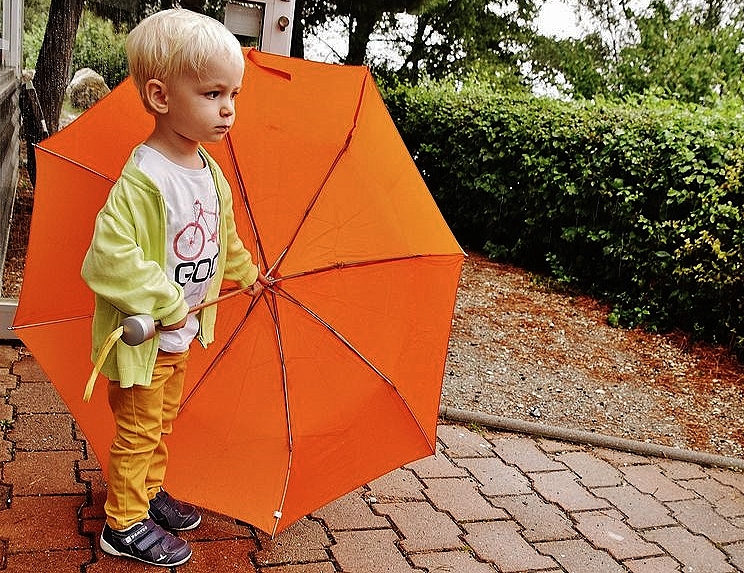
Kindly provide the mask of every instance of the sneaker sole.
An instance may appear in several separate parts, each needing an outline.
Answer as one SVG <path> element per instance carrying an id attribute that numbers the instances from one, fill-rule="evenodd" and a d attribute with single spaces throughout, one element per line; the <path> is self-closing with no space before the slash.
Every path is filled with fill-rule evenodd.
<path id="1" fill-rule="evenodd" d="M 130 554 L 120 552 L 110 545 L 102 536 L 100 539 L 100 546 L 103 552 L 111 556 L 122 557 L 136 560 L 150 565 L 162 567 L 176 567 L 185 564 L 192 556 L 191 550 L 188 555 L 182 560 L 176 563 L 160 563 L 153 561 L 142 559 Z"/>

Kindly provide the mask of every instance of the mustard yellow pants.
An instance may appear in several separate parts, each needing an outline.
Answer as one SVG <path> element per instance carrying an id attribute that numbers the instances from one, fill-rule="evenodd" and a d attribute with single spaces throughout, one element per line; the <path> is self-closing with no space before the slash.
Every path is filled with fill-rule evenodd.
<path id="1" fill-rule="evenodd" d="M 110 451 L 107 500 L 104 507 L 108 524 L 112 529 L 121 530 L 147 517 L 150 500 L 158 493 L 164 481 L 169 452 L 163 439 L 172 432 L 173 423 L 177 415 L 182 395 L 188 351 L 180 354 L 171 354 L 160 351 L 157 357 L 151 383 L 148 387 L 136 385 L 130 388 L 121 388 L 117 382 L 110 382 L 108 386 L 108 397 L 116 425 L 116 433 Z"/>

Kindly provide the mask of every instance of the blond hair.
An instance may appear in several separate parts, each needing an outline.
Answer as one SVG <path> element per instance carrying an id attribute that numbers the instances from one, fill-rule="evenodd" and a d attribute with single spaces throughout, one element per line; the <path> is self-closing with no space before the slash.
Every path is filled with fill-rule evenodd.
<path id="1" fill-rule="evenodd" d="M 190 73 L 196 73 L 199 77 L 206 69 L 208 60 L 214 56 L 228 58 L 234 58 L 243 65 L 243 58 L 240 44 L 236 37 L 221 23 L 211 17 L 184 9 L 175 8 L 158 12 L 144 19 L 129 34 L 126 41 L 126 49 L 129 66 L 129 72 L 144 101 L 146 83 L 153 78 L 166 83 L 169 79 Z"/>

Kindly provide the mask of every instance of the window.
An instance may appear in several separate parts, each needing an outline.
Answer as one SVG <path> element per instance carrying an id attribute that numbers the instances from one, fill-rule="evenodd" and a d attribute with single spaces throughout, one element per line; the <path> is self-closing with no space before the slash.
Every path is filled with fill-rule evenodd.
<path id="1" fill-rule="evenodd" d="M 225 24 L 239 40 L 242 46 L 260 48 L 265 11 L 263 4 L 251 2 L 239 3 L 229 2 L 225 8 Z"/>
<path id="2" fill-rule="evenodd" d="M 0 32 L 0 50 L 2 67 L 9 67 L 15 69 L 18 76 L 20 73 L 21 62 L 22 18 L 22 0 L 0 0 L 0 21 L 2 25 Z"/>

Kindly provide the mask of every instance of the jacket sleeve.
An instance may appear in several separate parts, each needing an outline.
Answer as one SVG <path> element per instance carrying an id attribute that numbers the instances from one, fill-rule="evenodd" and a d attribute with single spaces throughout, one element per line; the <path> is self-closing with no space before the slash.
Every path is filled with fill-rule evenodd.
<path id="1" fill-rule="evenodd" d="M 97 216 L 92 242 L 85 256 L 81 272 L 83 278 L 91 289 L 125 314 L 148 314 L 165 325 L 176 323 L 188 314 L 188 309 L 181 287 L 169 281 L 159 262 L 147 258 L 140 241 L 158 241 L 162 231 L 150 229 L 151 233 L 143 237 L 143 232 L 134 224 L 137 219 L 152 222 L 157 219 L 151 212 L 137 217 L 126 192 L 117 183 L 112 190 L 104 207 Z"/>

